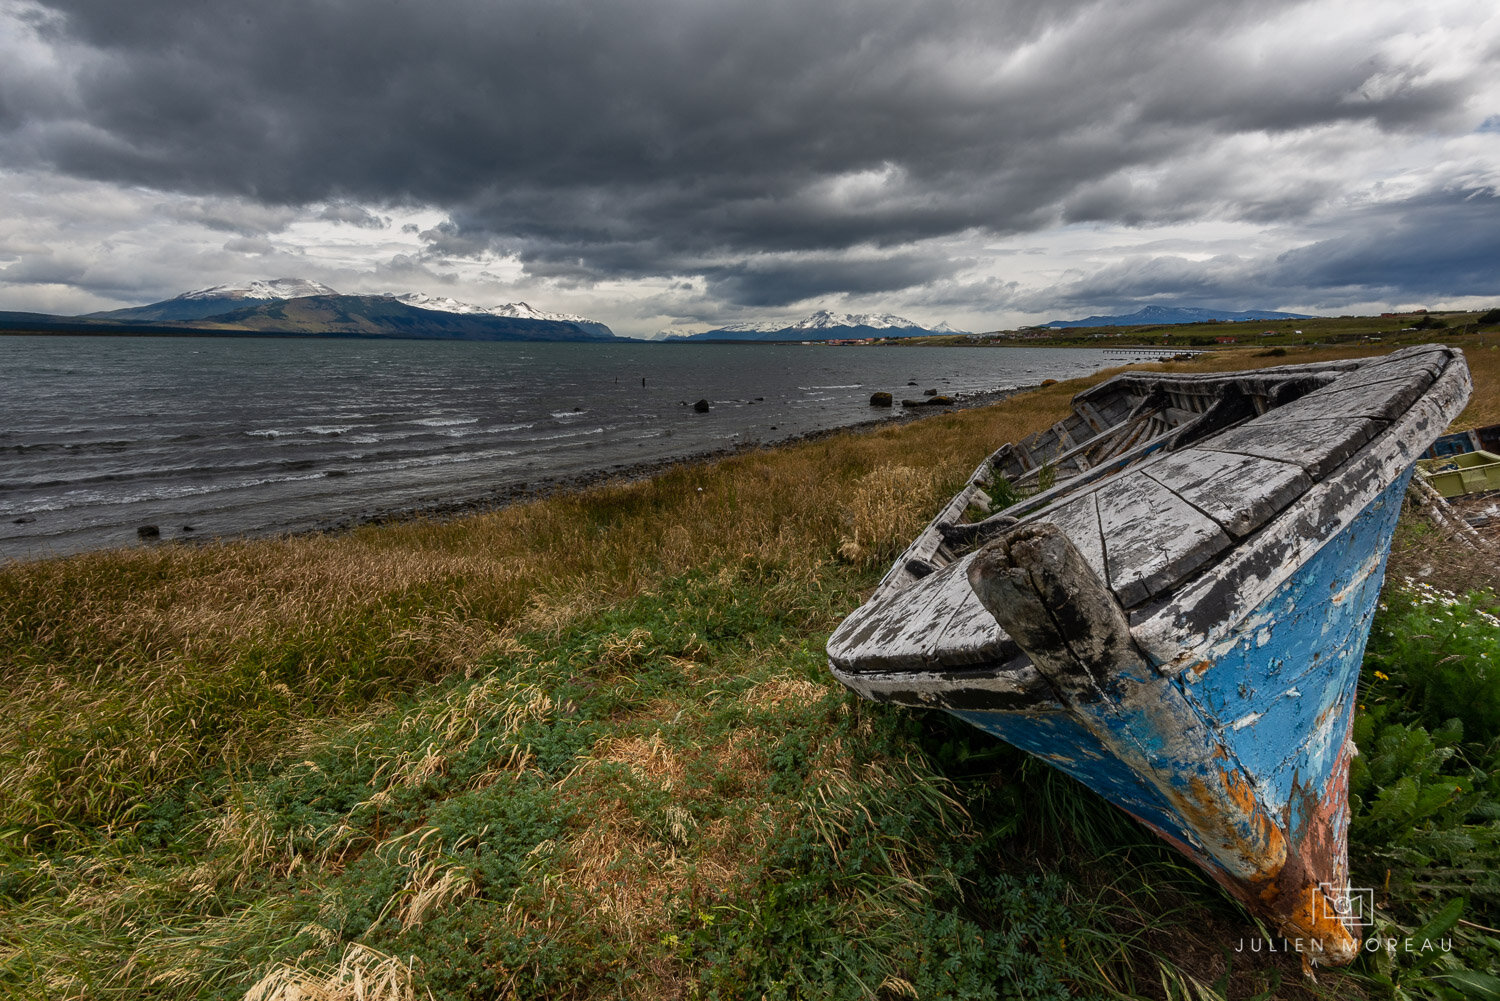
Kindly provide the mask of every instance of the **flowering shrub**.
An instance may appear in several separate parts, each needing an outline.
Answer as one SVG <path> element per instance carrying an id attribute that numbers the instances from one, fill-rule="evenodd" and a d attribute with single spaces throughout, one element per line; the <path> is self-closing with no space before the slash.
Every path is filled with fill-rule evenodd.
<path id="1" fill-rule="evenodd" d="M 1366 703 L 1400 702 L 1405 713 L 1429 728 L 1438 728 L 1455 719 L 1461 722 L 1465 740 L 1474 744 L 1488 744 L 1500 735 L 1500 619 L 1487 610 L 1496 599 L 1482 592 L 1463 597 L 1422 582 L 1404 578 L 1399 588 L 1388 588 L 1375 621 L 1366 662 Z"/>

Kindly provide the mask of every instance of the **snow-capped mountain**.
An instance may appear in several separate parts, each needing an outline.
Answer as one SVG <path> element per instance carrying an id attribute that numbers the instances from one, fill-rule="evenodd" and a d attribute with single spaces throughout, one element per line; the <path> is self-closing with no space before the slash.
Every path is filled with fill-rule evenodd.
<path id="1" fill-rule="evenodd" d="M 888 313 L 855 314 L 834 312 L 824 309 L 794 323 L 778 321 L 740 322 L 689 336 L 670 338 L 676 340 L 820 340 L 884 336 L 923 336 L 935 333 L 960 333 L 945 323 L 932 327 L 925 327 L 911 320 Z"/>
<path id="2" fill-rule="evenodd" d="M 346 295 L 313 280 L 287 278 L 221 285 L 189 292 L 155 304 L 91 314 L 91 319 L 131 324 L 193 324 L 204 329 L 272 331 L 315 335 L 333 333 L 360 336 L 441 337 L 492 340 L 614 340 L 614 334 L 605 324 L 580 316 L 542 311 L 523 302 L 484 307 L 419 292 L 378 295 Z"/>
<path id="3" fill-rule="evenodd" d="M 522 301 L 494 307 L 488 311 L 493 315 L 532 319 L 540 319 L 555 320 L 563 322 L 588 323 L 598 322 L 576 314 L 558 313 L 541 310 L 531 306 L 527 302 Z"/>
<path id="4" fill-rule="evenodd" d="M 460 314 L 477 314 L 490 312 L 487 308 L 446 297 L 431 296 L 420 292 L 411 292 L 400 295 L 391 295 L 390 297 L 401 303 L 418 308 Z"/>
<path id="5" fill-rule="evenodd" d="M 242 284 L 226 284 L 180 294 L 176 299 L 189 301 L 213 299 L 246 300 L 266 300 L 291 299 L 317 295 L 337 295 L 336 290 L 315 281 L 293 278 L 283 278 L 267 281 L 257 280 Z"/>
<path id="6" fill-rule="evenodd" d="M 445 297 L 430 296 L 420 292 L 413 292 L 392 297 L 402 303 L 418 308 L 465 315 L 484 314 L 503 317 L 571 323 L 595 332 L 610 333 L 608 327 L 598 321 L 576 314 L 550 312 L 536 308 L 523 301 L 492 307 L 484 307 Z"/>
<path id="7" fill-rule="evenodd" d="M 799 330 L 822 330 L 847 327 L 869 327 L 875 329 L 922 329 L 919 324 L 892 314 L 863 314 L 835 313 L 828 310 L 820 310 L 805 319 L 793 325 L 790 329 Z"/>
<path id="8" fill-rule="evenodd" d="M 749 321 L 725 325 L 717 330 L 726 332 L 745 333 L 769 333 L 791 328 L 787 324 L 777 321 Z"/>
<path id="9" fill-rule="evenodd" d="M 318 282 L 295 278 L 283 278 L 267 281 L 258 280 L 245 283 L 226 284 L 187 292 L 170 299 L 144 306 L 123 308 L 89 315 L 95 318 L 135 322 L 185 322 L 207 318 L 259 303 L 286 301 L 315 296 L 338 296 L 336 291 Z"/>

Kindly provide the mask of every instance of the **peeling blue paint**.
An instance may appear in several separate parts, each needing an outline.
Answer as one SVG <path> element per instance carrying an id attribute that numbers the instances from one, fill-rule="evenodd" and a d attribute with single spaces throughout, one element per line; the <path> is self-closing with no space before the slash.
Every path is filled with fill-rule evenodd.
<path id="1" fill-rule="evenodd" d="M 1013 713 L 949 710 L 957 717 L 1045 761 L 1097 792 L 1112 803 L 1182 842 L 1198 848 L 1197 839 L 1184 825 L 1181 819 L 1150 785 L 1102 745 L 1098 739 L 1072 715 L 1064 711 L 1036 713 Z"/>
<path id="2" fill-rule="evenodd" d="M 1292 843 L 1297 843 L 1313 819 L 1303 814 L 1337 766 L 1347 738 L 1360 662 L 1383 578 L 1385 560 L 1410 473 L 1401 476 L 1208 653 L 1204 670 L 1184 673 L 1169 682 L 1208 723 L 1231 754 L 1227 767 L 1237 766 L 1254 781 L 1256 794 Z M 1055 711 L 1012 713 L 950 710 L 954 715 L 1052 764 L 1126 811 L 1194 850 L 1201 864 L 1222 871 L 1205 853 L 1190 823 L 1162 795 L 1118 757 L 1073 713 L 1060 707 Z M 1136 719 L 1118 737 L 1132 741 L 1151 761 L 1180 775 L 1184 791 L 1202 771 L 1202 762 L 1177 761 L 1176 733 L 1143 734 Z M 1340 808 L 1331 819 L 1341 834 L 1348 817 Z"/>
<path id="3" fill-rule="evenodd" d="M 1303 824 L 1296 788 L 1321 787 L 1333 767 L 1348 727 L 1360 665 L 1384 575 L 1385 561 L 1411 471 L 1396 480 L 1245 621 L 1254 624 L 1255 642 L 1250 642 L 1243 629 L 1236 630 L 1210 650 L 1206 659 L 1214 665 L 1193 681 L 1179 676 L 1183 691 L 1211 719 L 1224 721 L 1223 739 L 1252 776 L 1272 812 L 1288 815 L 1288 834 L 1295 840 Z M 1251 725 L 1233 726 L 1251 714 L 1259 714 Z M 1330 594 L 1343 596 L 1330 602 Z"/>

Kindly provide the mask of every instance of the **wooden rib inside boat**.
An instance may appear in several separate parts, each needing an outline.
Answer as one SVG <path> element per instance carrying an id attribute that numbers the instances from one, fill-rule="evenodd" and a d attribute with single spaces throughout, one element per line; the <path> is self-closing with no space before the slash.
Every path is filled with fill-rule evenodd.
<path id="1" fill-rule="evenodd" d="M 1357 953 L 1361 920 L 1347 886 L 1347 786 L 1355 687 L 1393 531 L 1414 463 L 1459 413 L 1471 388 L 1461 352 L 1430 344 L 1376 358 L 1199 375 L 1128 372 L 1076 396 L 1068 419 L 990 456 L 889 570 L 871 598 L 842 623 L 827 643 L 831 670 L 842 683 L 870 699 L 943 709 L 1042 758 L 1093 788 L 1189 855 L 1256 915 L 1267 918 L 1314 963 L 1345 964 Z"/>

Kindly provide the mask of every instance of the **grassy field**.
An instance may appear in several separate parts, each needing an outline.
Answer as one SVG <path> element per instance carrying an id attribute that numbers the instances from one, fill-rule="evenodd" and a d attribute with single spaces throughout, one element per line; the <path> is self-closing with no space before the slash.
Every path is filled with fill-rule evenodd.
<path id="1" fill-rule="evenodd" d="M 1482 973 L 1500 963 L 1500 684 L 1483 666 L 1500 655 L 1492 598 L 1493 567 L 1434 557 L 1434 538 L 1417 519 L 1404 525 L 1366 667 L 1351 839 L 1356 877 L 1380 888 L 1381 936 L 1451 944 L 1451 951 L 1375 951 L 1309 985 L 1295 956 L 1235 951 L 1262 933 L 1215 887 L 1133 822 L 1055 772 L 942 716 L 860 702 L 827 678 L 821 649 L 828 632 L 871 588 L 885 565 L 988 451 L 1059 418 L 1083 380 L 1048 387 L 990 407 L 758 453 L 455 521 L 374 526 L 344 536 L 103 552 L 0 569 L 0 656 L 10 690 L 0 722 L 0 995 L 21 998 L 630 998 L 1495 997 Z M 1500 422 L 1500 350 L 1470 344 L 1476 394 L 1460 426 Z M 1230 369 L 1372 350 L 1289 348 L 1284 358 L 1237 350 L 1169 367 Z"/>
<path id="2" fill-rule="evenodd" d="M 1452 311 L 1372 317 L 1365 316 L 1319 317 L 1297 320 L 1270 320 L 1118 327 L 1059 328 L 1048 331 L 998 331 L 973 337 L 948 335 L 907 340 L 911 344 L 976 344 L 1040 346 L 1107 346 L 1142 345 L 1182 347 L 1213 347 L 1230 340 L 1238 347 L 1255 346 L 1259 348 L 1355 345 L 1382 345 L 1384 349 L 1438 338 L 1457 347 L 1481 346 L 1500 337 L 1500 309 L 1468 312 Z"/>

